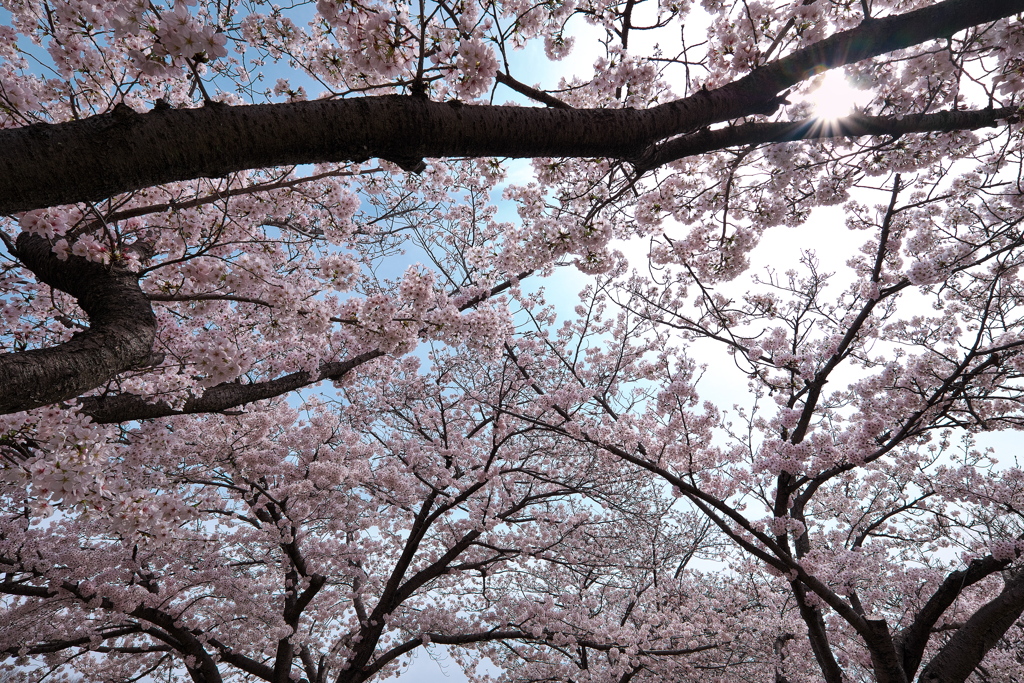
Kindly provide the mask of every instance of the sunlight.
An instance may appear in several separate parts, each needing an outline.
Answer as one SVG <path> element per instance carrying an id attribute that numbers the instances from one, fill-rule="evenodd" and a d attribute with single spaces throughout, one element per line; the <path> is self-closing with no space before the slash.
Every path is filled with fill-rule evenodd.
<path id="1" fill-rule="evenodd" d="M 813 107 L 814 116 L 819 119 L 832 120 L 850 115 L 856 107 L 864 106 L 870 98 L 870 93 L 856 88 L 846 77 L 841 70 L 831 70 L 826 72 L 819 78 L 817 87 L 809 93 L 807 100 Z"/>

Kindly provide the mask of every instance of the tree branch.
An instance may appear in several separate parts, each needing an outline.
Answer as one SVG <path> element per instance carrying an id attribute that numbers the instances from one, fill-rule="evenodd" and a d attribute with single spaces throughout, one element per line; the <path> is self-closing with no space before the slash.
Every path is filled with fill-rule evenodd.
<path id="1" fill-rule="evenodd" d="M 876 682 L 881 683 L 907 683 L 908 679 L 902 666 L 885 618 L 865 618 L 867 629 L 871 634 L 871 638 L 864 637 L 868 645 Z"/>
<path id="2" fill-rule="evenodd" d="M 73 398 L 104 383 L 117 374 L 145 364 L 150 359 L 156 331 L 156 319 L 148 299 L 140 288 L 136 275 L 116 265 L 110 267 L 71 255 L 63 262 L 53 253 L 49 240 L 23 232 L 18 238 L 16 258 L 42 282 L 74 297 L 90 319 L 90 327 L 66 342 L 50 348 L 0 354 L 0 414 L 22 411 Z"/>
<path id="3" fill-rule="evenodd" d="M 38 655 L 59 652 L 66 649 L 79 648 L 96 651 L 97 647 L 94 640 L 94 634 L 105 640 L 119 638 L 123 636 L 141 633 L 143 629 L 137 625 L 131 625 L 110 630 L 57 641 L 49 641 L 26 647 L 12 647 L 2 652 L 10 656 Z M 119 652 L 127 648 L 118 648 Z M 167 651 L 164 647 L 158 651 Z"/>
<path id="4" fill-rule="evenodd" d="M 896 137 L 907 134 L 931 132 L 947 132 L 997 126 L 1001 122 L 1016 122 L 1019 118 L 1019 110 L 1015 108 L 1001 108 L 972 111 L 952 111 L 896 117 L 886 117 L 855 115 L 828 122 L 813 118 L 792 122 L 749 123 L 712 130 L 704 130 L 657 145 L 636 164 L 637 172 L 643 172 L 676 160 L 730 147 L 794 141 L 888 135 Z"/>
<path id="5" fill-rule="evenodd" d="M 798 606 L 800 614 L 808 630 L 808 638 L 812 651 L 826 682 L 831 683 L 841 683 L 845 677 L 832 651 L 832 647 L 828 638 L 828 631 L 821 610 L 808 602 L 805 587 L 798 581 L 792 581 L 790 585 Z"/>
<path id="6" fill-rule="evenodd" d="M 990 556 L 972 560 L 966 569 L 950 573 L 915 616 L 913 622 L 899 633 L 895 638 L 895 644 L 902 661 L 902 665 L 908 679 L 911 679 L 919 667 L 930 636 L 938 620 L 966 588 L 994 573 L 1003 570 L 1010 562 L 997 560 Z"/>
<path id="7" fill-rule="evenodd" d="M 981 662 L 985 655 L 999 640 L 1024 612 L 1024 570 L 1008 581 L 1000 594 L 975 612 L 962 627 L 955 632 L 949 640 L 930 661 L 921 673 L 919 683 L 964 683 Z"/>
<path id="8" fill-rule="evenodd" d="M 316 374 L 301 370 L 272 380 L 247 384 L 226 382 L 207 389 L 201 396 L 189 398 L 179 409 L 164 401 L 150 402 L 144 396 L 128 393 L 83 397 L 79 399 L 80 411 L 92 418 L 94 422 L 105 424 L 164 417 L 174 415 L 223 412 L 250 403 L 275 397 L 323 381 L 338 381 L 360 365 L 385 355 L 381 350 L 370 350 L 344 361 L 323 363 Z M 531 275 L 534 271 L 523 271 L 511 279 L 470 297 L 458 306 L 458 310 L 465 311 L 506 290 Z"/>
<path id="9" fill-rule="evenodd" d="M 151 403 L 143 396 L 129 393 L 79 398 L 80 411 L 92 418 L 94 422 L 106 424 L 145 419 L 153 419 L 174 415 L 223 412 L 250 403 L 275 397 L 318 382 L 328 380 L 336 381 L 341 379 L 356 367 L 386 354 L 378 349 L 358 355 L 345 361 L 322 364 L 317 373 L 303 371 L 295 372 L 273 380 L 245 384 L 226 382 L 207 389 L 201 396 L 188 399 L 179 409 L 163 401 Z"/>
<path id="10" fill-rule="evenodd" d="M 496 75 L 496 81 L 507 86 L 511 89 L 534 100 L 555 108 L 572 109 L 572 107 L 566 103 L 545 92 L 527 85 L 508 75 L 500 71 Z"/>
<path id="11" fill-rule="evenodd" d="M 109 114 L 58 124 L 41 124 L 0 131 L 0 214 L 87 200 L 98 200 L 131 190 L 198 177 L 216 177 L 242 169 L 329 162 L 463 156 L 644 158 L 644 151 L 657 142 L 723 121 L 775 111 L 782 102 L 780 93 L 826 68 L 833 68 L 943 37 L 1024 11 L 1024 0 L 948 0 L 918 10 L 868 22 L 797 51 L 723 87 L 640 111 L 627 109 L 576 109 L 482 106 L 432 102 L 418 97 L 388 96 L 244 106 L 211 105 L 193 109 L 161 109 L 138 115 L 123 107 Z"/>

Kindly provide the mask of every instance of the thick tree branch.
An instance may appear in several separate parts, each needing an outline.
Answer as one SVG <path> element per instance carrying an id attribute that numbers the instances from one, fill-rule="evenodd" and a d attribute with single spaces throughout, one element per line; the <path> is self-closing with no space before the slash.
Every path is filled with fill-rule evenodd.
<path id="1" fill-rule="evenodd" d="M 249 657 L 236 652 L 226 645 L 220 642 L 215 638 L 210 638 L 208 642 L 217 649 L 217 654 L 220 660 L 228 663 L 249 674 L 267 681 L 273 681 L 273 668 Z"/>
<path id="2" fill-rule="evenodd" d="M 869 647 L 875 679 L 879 683 L 907 683 L 908 679 L 902 666 L 885 618 L 868 618 L 864 620 L 867 625 L 867 630 L 871 633 L 871 637 L 865 639 Z"/>
<path id="3" fill-rule="evenodd" d="M 180 647 L 176 647 L 184 657 L 192 656 L 195 662 L 191 664 L 186 663 L 186 667 L 193 679 L 205 683 L 221 683 L 223 679 L 215 661 L 207 651 L 203 643 L 196 634 L 180 626 L 171 615 L 163 611 L 152 607 L 139 606 L 129 614 L 146 620 L 162 629 L 176 640 Z M 103 599 L 105 609 L 112 609 L 108 599 Z M 85 601 L 80 594 L 75 595 Z"/>
<path id="4" fill-rule="evenodd" d="M 1001 561 L 989 556 L 972 560 L 966 569 L 950 573 L 925 604 L 918 612 L 911 624 L 900 632 L 894 639 L 897 651 L 901 658 L 904 671 L 908 680 L 912 678 L 920 665 L 928 641 L 936 623 L 965 589 L 992 574 L 1003 569 L 1009 564 L 1008 560 Z"/>
<path id="5" fill-rule="evenodd" d="M 899 136 L 912 133 L 947 132 L 996 126 L 1003 122 L 1013 122 L 1019 119 L 1019 111 L 1013 107 L 972 111 L 949 111 L 900 117 L 885 117 L 856 115 L 828 121 L 812 119 L 790 122 L 748 123 L 711 130 L 707 129 L 657 145 L 636 164 L 637 171 L 643 172 L 676 160 L 726 148 L 803 140 L 850 138 L 865 136 Z"/>
<path id="6" fill-rule="evenodd" d="M 790 585 L 798 606 L 800 614 L 808 630 L 808 639 L 816 661 L 827 683 L 841 683 L 845 677 L 832 651 L 832 647 L 829 642 L 828 633 L 821 610 L 808 602 L 805 587 L 798 581 L 793 581 Z"/>
<path id="7" fill-rule="evenodd" d="M 201 396 L 190 398 L 178 409 L 163 401 L 152 403 L 142 396 L 129 393 L 79 398 L 80 411 L 89 416 L 97 423 L 116 423 L 144 419 L 153 419 L 175 415 L 222 412 L 250 403 L 275 397 L 321 381 L 341 379 L 356 367 L 384 355 L 382 351 L 374 350 L 359 355 L 345 361 L 322 364 L 317 373 L 303 371 L 295 372 L 273 380 L 245 384 L 226 382 L 207 389 Z"/>
<path id="8" fill-rule="evenodd" d="M 1002 592 L 995 598 L 977 610 L 963 626 L 955 632 L 949 640 L 930 661 L 921 673 L 919 683 L 963 683 L 979 665 L 986 654 L 1024 612 L 1024 572 L 1020 572 L 1007 582 Z"/>
<path id="9" fill-rule="evenodd" d="M 66 342 L 50 348 L 0 354 L 0 414 L 22 411 L 73 398 L 104 383 L 117 374 L 144 364 L 150 359 L 156 328 L 156 319 L 148 299 L 140 288 L 136 275 L 117 266 L 109 267 L 73 255 L 63 262 L 54 255 L 48 240 L 24 232 L 17 240 L 17 258 L 43 282 L 74 297 L 90 319 L 90 327 Z"/>
<path id="10" fill-rule="evenodd" d="M 198 109 L 162 109 L 139 115 L 123 105 L 110 114 L 55 125 L 41 124 L 0 131 L 0 214 L 87 200 L 97 200 L 134 189 L 200 177 L 218 177 L 237 170 L 283 165 L 362 160 L 374 157 L 396 160 L 459 156 L 643 158 L 644 151 L 657 142 L 723 121 L 776 111 L 782 100 L 780 93 L 825 68 L 832 68 L 912 46 L 1024 11 L 1024 0 L 947 0 L 919 10 L 868 22 L 797 51 L 723 87 L 641 111 L 481 106 L 432 102 L 416 97 L 390 96 L 246 106 L 209 105 Z"/>

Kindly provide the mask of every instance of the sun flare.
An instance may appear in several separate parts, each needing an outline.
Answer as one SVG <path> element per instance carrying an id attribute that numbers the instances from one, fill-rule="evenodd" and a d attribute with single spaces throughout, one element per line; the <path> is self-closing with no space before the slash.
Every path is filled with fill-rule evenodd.
<path id="1" fill-rule="evenodd" d="M 855 87 L 840 70 L 831 70 L 820 76 L 817 87 L 809 93 L 807 100 L 812 106 L 814 116 L 819 119 L 832 120 L 847 116 L 854 112 L 855 108 L 862 106 L 870 99 L 870 94 Z"/>

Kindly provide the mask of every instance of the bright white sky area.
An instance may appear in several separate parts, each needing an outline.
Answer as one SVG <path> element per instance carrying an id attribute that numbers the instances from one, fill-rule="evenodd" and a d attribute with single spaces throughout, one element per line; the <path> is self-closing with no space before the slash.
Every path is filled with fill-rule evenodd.
<path id="1" fill-rule="evenodd" d="M 857 108 L 867 103 L 870 99 L 870 94 L 866 91 L 856 88 L 841 71 L 835 70 L 826 72 L 819 76 L 817 86 L 810 94 L 808 101 L 812 104 L 814 115 L 825 122 L 853 114 Z"/>

